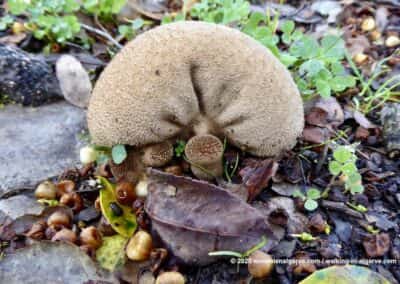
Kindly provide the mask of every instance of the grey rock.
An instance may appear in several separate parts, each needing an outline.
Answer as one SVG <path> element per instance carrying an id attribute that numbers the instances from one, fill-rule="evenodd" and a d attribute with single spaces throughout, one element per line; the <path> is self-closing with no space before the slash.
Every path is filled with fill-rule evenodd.
<path id="1" fill-rule="evenodd" d="M 321 14 L 321 15 L 328 16 L 327 22 L 330 23 L 335 23 L 337 15 L 342 12 L 343 8 L 338 1 L 331 1 L 327 0 L 329 1 L 317 1 L 312 4 L 311 7 L 312 10 L 317 12 Z"/>
<path id="2" fill-rule="evenodd" d="M 67 168 L 79 165 L 79 149 L 84 143 L 79 139 L 79 135 L 86 127 L 85 111 L 76 107 L 72 106 L 65 102 L 60 102 L 36 108 L 25 108 L 15 105 L 10 105 L 0 111 L 0 197 L 22 189 L 30 189 L 37 185 L 40 181 L 59 174 Z"/>
<path id="3" fill-rule="evenodd" d="M 57 79 L 50 65 L 45 62 L 43 58 L 30 54 L 16 47 L 0 44 L 0 91 L 1 95 L 5 95 L 13 101 L 25 105 L 30 105 L 37 106 L 52 101 L 62 99 L 62 94 Z"/>
<path id="4" fill-rule="evenodd" d="M 5 214 L 13 220 L 21 217 L 27 215 L 39 215 L 44 211 L 44 207 L 34 199 L 28 197 L 24 195 L 18 195 L 9 198 L 0 200 L 0 211 Z"/>
<path id="5" fill-rule="evenodd" d="M 99 268 L 79 247 L 72 244 L 64 243 L 54 243 L 43 241 L 30 246 L 17 250 L 15 253 L 7 255 L 0 263 L 0 283 L 17 284 L 21 283 L 30 284 L 42 283 L 45 284 L 49 283 L 56 284 L 61 283 L 65 284 L 92 283 L 119 283 L 117 279 L 110 273 Z"/>

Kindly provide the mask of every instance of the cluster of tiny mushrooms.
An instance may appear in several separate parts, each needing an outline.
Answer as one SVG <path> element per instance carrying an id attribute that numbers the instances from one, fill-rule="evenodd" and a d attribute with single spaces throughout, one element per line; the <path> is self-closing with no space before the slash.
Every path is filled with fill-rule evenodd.
<path id="1" fill-rule="evenodd" d="M 169 163 L 173 156 L 173 142 L 177 139 L 188 140 L 185 149 L 185 155 L 190 164 L 193 174 L 199 179 L 210 180 L 221 175 L 223 171 L 222 158 L 224 146 L 221 140 L 226 139 L 228 143 L 259 157 L 272 157 L 293 147 L 304 126 L 304 113 L 302 101 L 298 90 L 287 69 L 262 45 L 248 36 L 232 28 L 208 23 L 187 21 L 160 26 L 142 34 L 129 43 L 119 52 L 102 73 L 93 91 L 88 108 L 88 126 L 92 140 L 96 145 L 109 146 L 120 144 L 129 146 L 128 156 L 122 164 L 111 166 L 115 178 L 137 183 L 147 167 L 162 167 Z"/>

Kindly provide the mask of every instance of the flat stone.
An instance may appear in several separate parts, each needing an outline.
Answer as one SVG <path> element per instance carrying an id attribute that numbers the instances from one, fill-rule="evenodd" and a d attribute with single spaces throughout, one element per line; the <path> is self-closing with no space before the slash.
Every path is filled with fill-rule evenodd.
<path id="1" fill-rule="evenodd" d="M 6 215 L 13 220 L 22 217 L 26 215 L 40 215 L 43 211 L 45 207 L 38 202 L 33 198 L 28 197 L 24 195 L 17 195 L 9 198 L 0 200 L 0 211 Z"/>
<path id="2" fill-rule="evenodd" d="M 45 241 L 41 241 L 29 246 L 17 250 L 13 253 L 5 256 L 0 263 L 0 283 L 14 284 L 59 283 L 71 284 L 84 283 L 94 283 L 115 284 L 119 282 L 111 273 L 102 269 L 87 255 L 77 246 L 67 243 L 60 242 L 58 243 Z"/>
<path id="3" fill-rule="evenodd" d="M 61 102 L 34 108 L 26 108 L 16 105 L 10 105 L 0 110 L 0 197 L 16 191 L 33 188 L 41 181 L 59 174 L 67 168 L 79 165 L 79 150 L 85 143 L 79 139 L 79 134 L 83 132 L 86 127 L 86 116 L 85 111 L 79 108 L 72 106 L 65 102 Z"/>

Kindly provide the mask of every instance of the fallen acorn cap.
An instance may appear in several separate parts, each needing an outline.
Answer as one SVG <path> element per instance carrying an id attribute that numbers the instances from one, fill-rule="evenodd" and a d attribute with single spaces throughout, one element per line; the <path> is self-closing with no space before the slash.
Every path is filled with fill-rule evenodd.
<path id="1" fill-rule="evenodd" d="M 293 147 L 302 131 L 304 123 L 302 99 L 289 72 L 268 49 L 250 37 L 232 28 L 203 22 L 186 21 L 164 25 L 141 34 L 123 48 L 114 58 L 101 75 L 91 97 L 88 112 L 88 125 L 93 142 L 98 145 L 109 146 L 122 144 L 140 147 L 162 142 L 192 130 L 205 121 L 213 125 L 214 131 L 208 131 L 221 138 L 226 137 L 230 143 L 257 156 L 273 156 Z"/>

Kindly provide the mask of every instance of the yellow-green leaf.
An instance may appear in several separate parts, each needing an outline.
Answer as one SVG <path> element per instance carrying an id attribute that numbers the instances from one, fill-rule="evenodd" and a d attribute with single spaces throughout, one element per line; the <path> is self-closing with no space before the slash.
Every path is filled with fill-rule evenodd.
<path id="1" fill-rule="evenodd" d="M 120 235 L 115 235 L 108 237 L 103 237 L 103 241 L 102 245 L 96 252 L 96 259 L 98 263 L 99 261 L 100 266 L 108 270 L 113 271 L 124 264 L 126 258 L 125 255 L 125 246 L 128 240 L 129 239 Z"/>
<path id="2" fill-rule="evenodd" d="M 132 208 L 122 205 L 117 201 L 115 193 L 115 185 L 110 183 L 108 180 L 102 177 L 98 177 L 98 179 L 102 185 L 102 189 L 100 191 L 100 202 L 101 210 L 103 215 L 107 220 L 115 231 L 119 234 L 123 236 L 128 238 L 133 235 L 137 227 L 136 218 Z M 116 211 L 115 207 L 121 211 L 118 215 Z"/>
<path id="3" fill-rule="evenodd" d="M 332 283 L 339 284 L 366 284 L 364 283 L 373 284 L 389 284 L 391 283 L 381 275 L 365 267 L 353 265 L 347 265 L 343 266 L 333 266 L 323 269 L 316 271 L 298 284 L 328 284 Z"/>

